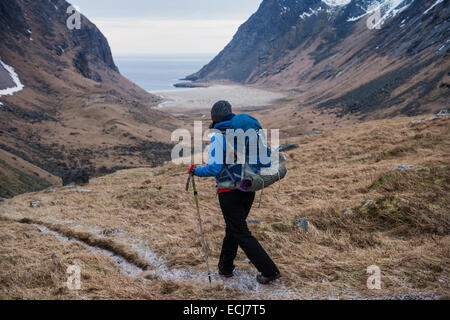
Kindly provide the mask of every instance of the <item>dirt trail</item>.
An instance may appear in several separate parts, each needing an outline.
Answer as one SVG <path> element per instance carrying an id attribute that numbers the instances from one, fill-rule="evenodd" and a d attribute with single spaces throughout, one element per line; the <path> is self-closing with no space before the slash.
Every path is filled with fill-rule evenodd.
<path id="1" fill-rule="evenodd" d="M 57 231 L 45 226 L 45 222 L 38 223 L 32 222 L 26 218 L 22 218 L 17 222 L 33 225 L 40 233 L 52 235 L 59 241 L 63 243 L 73 243 L 77 242 L 83 244 L 91 255 L 104 255 L 110 258 L 119 269 L 123 275 L 133 278 L 143 277 L 143 280 L 152 279 L 170 280 L 175 282 L 196 281 L 204 285 L 208 287 L 207 272 L 198 272 L 186 269 L 172 269 L 168 267 L 163 259 L 150 250 L 136 244 L 139 239 L 132 239 L 128 237 L 129 241 L 128 245 L 150 264 L 147 268 L 143 268 L 129 261 L 119 253 L 91 245 L 81 239 L 66 236 Z M 223 290 L 235 290 L 247 293 L 251 298 L 258 299 L 300 299 L 304 298 L 286 288 L 282 281 L 278 281 L 274 285 L 268 286 L 263 286 L 257 283 L 253 274 L 240 270 L 236 270 L 234 279 L 225 279 L 217 275 L 212 275 L 212 284 L 218 284 L 223 287 Z M 438 299 L 439 295 L 428 293 L 415 293 L 415 294 L 395 296 L 388 296 L 379 298 L 385 300 L 427 300 Z M 17 221 L 17 214 L 14 219 L 6 213 L 1 215 L 8 220 Z M 331 296 L 325 297 L 309 297 L 312 299 L 337 299 L 337 297 Z M 355 293 L 352 299 L 365 299 L 360 295 Z"/>
<path id="2" fill-rule="evenodd" d="M 45 222 L 33 222 L 27 218 L 23 217 L 18 220 L 19 216 L 15 215 L 14 216 L 3 213 L 2 216 L 9 220 L 33 225 L 40 233 L 52 235 L 59 241 L 63 243 L 73 243 L 78 242 L 83 244 L 91 255 L 104 255 L 110 258 L 119 269 L 122 274 L 134 278 L 142 277 L 143 280 L 152 279 L 170 280 L 175 282 L 196 281 L 208 287 L 207 272 L 198 272 L 187 269 L 172 269 L 167 266 L 165 261 L 147 247 L 143 246 L 142 240 L 135 237 L 126 236 L 127 244 L 133 250 L 142 258 L 148 262 L 148 267 L 143 268 L 137 265 L 119 253 L 99 247 L 91 245 L 85 241 L 76 237 L 69 237 L 47 227 Z M 249 272 L 241 270 L 236 270 L 234 279 L 225 279 L 216 274 L 212 276 L 212 284 L 222 286 L 224 290 L 234 290 L 249 294 L 250 298 L 257 299 L 279 299 L 283 300 L 290 299 L 305 299 L 287 288 L 282 281 L 277 281 L 274 285 L 268 286 L 263 286 L 257 283 L 254 275 Z M 438 295 L 430 293 L 415 293 L 415 294 L 381 297 L 382 300 L 418 300 L 439 299 Z M 308 299 L 339 299 L 333 295 L 325 297 L 318 296 L 310 297 Z M 366 299 L 356 292 L 352 295 L 352 299 Z"/>
<path id="3" fill-rule="evenodd" d="M 65 243 L 76 242 L 80 242 L 84 244 L 87 248 L 90 253 L 95 254 L 100 254 L 105 255 L 112 259 L 119 268 L 122 274 L 133 277 L 137 276 L 143 272 L 143 269 L 129 262 L 122 256 L 118 255 L 111 251 L 97 247 L 91 246 L 85 242 L 64 236 L 57 232 L 50 229 L 43 225 L 33 224 L 37 229 L 40 232 L 44 234 L 49 234 L 53 236 L 61 242 Z"/>

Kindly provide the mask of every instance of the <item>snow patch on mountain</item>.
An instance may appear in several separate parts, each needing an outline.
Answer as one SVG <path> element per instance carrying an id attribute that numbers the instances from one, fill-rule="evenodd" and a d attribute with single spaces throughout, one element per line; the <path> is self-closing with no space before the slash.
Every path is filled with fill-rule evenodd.
<path id="1" fill-rule="evenodd" d="M 329 6 L 344 6 L 350 3 L 352 1 L 350 0 L 322 0 L 322 2 L 323 2 Z"/>
<path id="2" fill-rule="evenodd" d="M 443 0 L 437 0 L 433 5 L 424 12 L 424 15 L 429 13 L 434 7 L 443 2 Z"/>
<path id="3" fill-rule="evenodd" d="M 290 10 L 290 8 L 286 6 L 281 6 L 281 9 L 280 16 L 282 16 L 289 12 Z"/>
<path id="4" fill-rule="evenodd" d="M 10 66 L 6 64 L 0 59 L 0 63 L 3 67 L 9 74 L 15 85 L 15 87 L 0 89 L 0 96 L 11 95 L 12 95 L 16 92 L 21 91 L 24 87 L 19 78 L 13 67 Z"/>
<path id="5" fill-rule="evenodd" d="M 299 14 L 299 18 L 304 19 L 313 15 L 317 15 L 319 12 L 323 11 L 323 8 L 321 7 L 317 8 L 319 9 L 314 10 L 311 8 L 308 9 L 310 10 L 305 12 L 300 15 Z"/>
<path id="6" fill-rule="evenodd" d="M 353 22 L 357 21 L 366 16 L 369 16 L 378 12 L 380 13 L 379 18 L 375 26 L 384 24 L 388 20 L 394 17 L 408 8 L 415 0 L 375 0 L 367 3 L 364 7 L 360 6 L 364 13 L 361 16 L 351 17 L 346 20 L 349 22 Z"/>

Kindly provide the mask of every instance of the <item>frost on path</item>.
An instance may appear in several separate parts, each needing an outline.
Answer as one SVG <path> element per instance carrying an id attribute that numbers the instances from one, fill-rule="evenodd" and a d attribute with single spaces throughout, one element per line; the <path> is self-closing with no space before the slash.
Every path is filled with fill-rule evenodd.
<path id="1" fill-rule="evenodd" d="M 192 281 L 199 281 L 205 284 L 209 283 L 207 271 L 202 272 L 186 269 L 181 269 L 169 268 L 165 260 L 159 256 L 147 246 L 143 240 L 136 237 L 127 237 L 121 239 L 125 242 L 144 259 L 149 263 L 150 268 L 146 271 L 146 275 L 165 280 L 170 280 L 175 282 Z M 256 280 L 256 270 L 254 273 L 243 270 L 236 270 L 233 278 L 229 279 L 225 279 L 215 273 L 212 276 L 212 284 L 218 283 L 222 284 L 224 290 L 235 290 L 244 292 L 255 298 L 276 299 L 298 299 L 297 295 L 286 288 L 284 284 L 279 280 L 272 285 L 268 286 L 259 285 Z"/>
<path id="2" fill-rule="evenodd" d="M 24 87 L 19 78 L 13 67 L 10 66 L 6 64 L 0 59 L 0 81 L 3 77 L 7 82 L 8 78 L 7 80 L 8 75 L 14 83 L 15 87 L 0 88 L 0 97 L 3 96 L 8 95 L 12 95 L 16 92 L 21 91 Z"/>
<path id="3" fill-rule="evenodd" d="M 143 259 L 148 263 L 148 268 L 145 270 L 129 262 L 125 258 L 114 252 L 90 245 L 82 241 L 75 238 L 69 238 L 56 231 L 44 226 L 46 222 L 36 223 L 34 225 L 38 231 L 44 234 L 50 234 L 63 243 L 79 242 L 83 243 L 91 254 L 101 254 L 110 257 L 119 268 L 121 273 L 127 276 L 134 277 L 141 275 L 147 277 L 180 282 L 197 281 L 207 286 L 209 282 L 207 272 L 195 271 L 197 270 L 169 268 L 164 258 L 155 253 L 148 245 L 146 241 L 134 235 L 126 235 L 122 232 L 116 239 L 126 244 Z M 233 278 L 229 279 L 225 279 L 215 274 L 212 275 L 212 283 L 223 285 L 223 290 L 235 290 L 246 294 L 255 299 L 298 299 L 297 294 L 286 288 L 282 281 L 278 280 L 273 285 L 265 286 L 258 284 L 256 280 L 256 272 L 251 272 L 243 270 L 236 270 Z M 66 225 L 64 226 L 87 231 L 93 234 L 100 234 L 102 229 L 97 227 L 92 226 L 86 227 L 78 224 L 74 224 L 69 221 L 58 221 L 55 219 L 48 219 L 47 223 L 56 223 Z M 10 214 L 2 212 L 1 215 L 14 220 L 18 220 L 26 218 L 19 214 Z"/>
<path id="4" fill-rule="evenodd" d="M 88 252 L 92 254 L 98 254 L 105 255 L 111 258 L 114 262 L 119 268 L 121 273 L 125 275 L 133 277 L 138 275 L 142 273 L 142 269 L 129 262 L 122 257 L 115 254 L 114 252 L 89 245 L 84 242 L 83 243 L 87 248 Z M 41 225 L 34 224 L 38 231 L 44 234 L 49 234 L 53 236 L 61 242 L 63 243 L 82 242 L 65 236 L 64 236 L 59 233 Z"/>

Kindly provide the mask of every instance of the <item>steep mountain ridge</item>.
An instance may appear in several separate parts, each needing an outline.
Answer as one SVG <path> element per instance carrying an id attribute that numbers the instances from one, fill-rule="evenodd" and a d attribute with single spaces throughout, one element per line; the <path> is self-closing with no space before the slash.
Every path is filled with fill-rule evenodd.
<path id="1" fill-rule="evenodd" d="M 186 78 L 195 81 L 211 81 L 222 80 L 295 90 L 294 101 L 300 102 L 301 106 L 323 106 L 340 109 L 344 113 L 357 113 L 363 116 L 374 111 L 377 116 L 394 115 L 400 113 L 411 115 L 433 111 L 443 106 L 449 100 L 448 85 L 449 58 L 448 60 L 450 8 L 447 0 L 420 1 L 414 0 L 354 0 L 350 1 L 290 0 L 265 0 L 254 15 L 240 27 L 233 39 L 220 54 L 198 72 Z M 375 105 L 366 103 L 379 93 L 382 97 Z M 351 102 L 344 98 L 346 93 L 352 97 Z M 370 90 L 361 90 L 361 85 L 365 85 Z"/>
<path id="2" fill-rule="evenodd" d="M 29 163 L 31 167 L 36 166 L 54 175 L 60 175 L 64 170 L 81 167 L 88 169 L 93 174 L 104 174 L 120 168 L 156 165 L 170 158 L 169 132 L 179 125 L 176 119 L 154 109 L 159 99 L 135 85 L 122 76 L 114 62 L 108 42 L 99 29 L 81 14 L 81 29 L 69 29 L 66 22 L 73 13 L 67 13 L 70 4 L 63 0 L 30 1 L 24 0 L 0 2 L 0 59 L 9 70 L 13 70 L 24 87 L 10 95 L 7 91 L 12 86 L 11 73 L 3 67 L 0 71 L 0 148 Z M 1 190 L 0 195 L 9 195 L 11 190 Z M 0 166 L 5 175 L 10 176 L 7 168 Z"/>

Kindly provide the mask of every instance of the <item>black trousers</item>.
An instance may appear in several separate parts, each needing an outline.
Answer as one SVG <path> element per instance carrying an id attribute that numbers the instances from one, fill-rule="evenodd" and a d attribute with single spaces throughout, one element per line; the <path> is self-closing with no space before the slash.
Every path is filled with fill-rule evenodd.
<path id="1" fill-rule="evenodd" d="M 280 272 L 277 267 L 257 240 L 253 236 L 248 228 L 246 220 L 253 204 L 255 197 L 255 193 L 248 193 L 237 190 L 231 191 L 219 194 L 219 200 L 226 225 L 226 233 L 223 244 L 219 262 L 219 269 L 224 273 L 228 274 L 232 273 L 235 267 L 234 260 L 237 254 L 238 247 L 239 245 L 252 263 L 263 276 L 268 277 Z"/>

